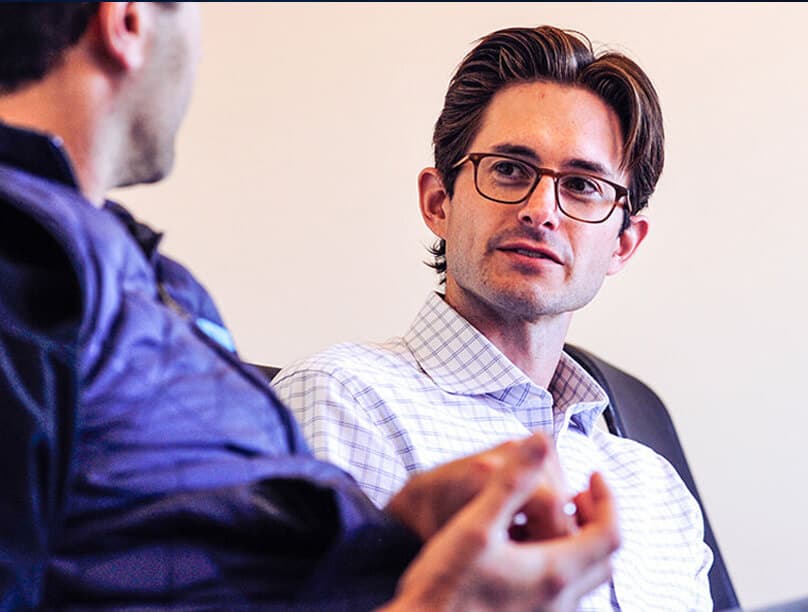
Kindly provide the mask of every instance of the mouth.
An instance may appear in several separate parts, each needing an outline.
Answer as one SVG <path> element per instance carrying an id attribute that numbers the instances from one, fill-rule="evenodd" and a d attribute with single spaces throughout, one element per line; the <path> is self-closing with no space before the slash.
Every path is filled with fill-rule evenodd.
<path id="1" fill-rule="evenodd" d="M 541 247 L 522 245 L 503 245 L 498 248 L 498 250 L 505 252 L 513 253 L 533 259 L 540 259 L 548 260 L 557 264 L 562 265 L 561 259 L 551 250 Z"/>

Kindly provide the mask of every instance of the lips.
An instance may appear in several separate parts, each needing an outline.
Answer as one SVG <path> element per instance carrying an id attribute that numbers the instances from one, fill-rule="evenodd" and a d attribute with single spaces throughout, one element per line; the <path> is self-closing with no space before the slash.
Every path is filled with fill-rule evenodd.
<path id="1" fill-rule="evenodd" d="M 563 266 L 562 258 L 552 250 L 544 246 L 521 241 L 519 242 L 510 242 L 497 246 L 498 250 L 508 252 L 512 252 L 527 257 L 535 259 L 546 259 Z"/>

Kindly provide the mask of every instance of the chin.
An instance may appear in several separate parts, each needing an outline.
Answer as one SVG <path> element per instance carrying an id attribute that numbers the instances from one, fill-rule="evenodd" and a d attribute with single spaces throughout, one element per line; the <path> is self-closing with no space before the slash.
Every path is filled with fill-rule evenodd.
<path id="1" fill-rule="evenodd" d="M 153 184 L 161 181 L 172 172 L 174 159 L 173 154 L 162 160 L 150 160 L 151 163 L 143 163 L 137 164 L 130 168 L 130 173 L 117 183 L 116 187 L 124 187 L 142 184 Z"/>
<path id="2" fill-rule="evenodd" d="M 141 180 L 140 183 L 145 184 L 151 184 L 156 183 L 161 181 L 169 175 L 171 171 L 171 167 L 166 169 L 157 169 L 153 172 Z"/>
<path id="3" fill-rule="evenodd" d="M 565 295 L 560 295 L 544 291 L 534 290 L 502 292 L 495 300 L 500 308 L 524 321 L 537 321 L 544 317 L 560 315 L 580 308 L 586 303 L 577 296 Z"/>
<path id="4" fill-rule="evenodd" d="M 163 155 L 157 156 L 148 173 L 144 173 L 143 183 L 155 183 L 160 181 L 170 175 L 174 167 L 174 152 L 172 147 Z"/>
<path id="5" fill-rule="evenodd" d="M 151 184 L 159 182 L 165 178 L 168 173 L 164 172 L 154 172 L 149 174 L 141 174 L 125 177 L 115 184 L 115 188 L 121 188 L 135 186 L 145 184 Z"/>

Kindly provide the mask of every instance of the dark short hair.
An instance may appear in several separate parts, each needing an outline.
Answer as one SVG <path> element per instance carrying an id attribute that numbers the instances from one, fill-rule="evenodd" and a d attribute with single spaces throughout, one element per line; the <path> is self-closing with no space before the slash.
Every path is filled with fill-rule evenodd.
<path id="1" fill-rule="evenodd" d="M 98 8 L 98 3 L 91 2 L 75 3 L 55 3 L 20 2 L 16 3 L 0 3 L 0 93 L 9 93 L 30 82 L 39 80 L 60 64 L 66 50 L 76 44 L 86 30 L 90 20 Z"/>
<path id="2" fill-rule="evenodd" d="M 515 27 L 499 30 L 483 37 L 465 57 L 452 78 L 433 135 L 435 164 L 450 198 L 453 194 L 457 170 L 452 166 L 464 156 L 479 131 L 484 113 L 495 94 L 506 86 L 517 83 L 548 82 L 580 87 L 595 93 L 616 113 L 621 125 L 623 144 L 621 168 L 628 171 L 631 207 L 625 217 L 624 229 L 628 224 L 629 215 L 635 214 L 647 206 L 664 165 L 664 134 L 661 110 L 656 92 L 648 76 L 634 61 L 621 53 L 606 51 L 596 55 L 589 39 L 579 32 L 559 29 L 550 25 L 534 28 Z M 439 240 L 429 249 L 435 260 L 429 263 L 445 281 L 445 240 Z"/>

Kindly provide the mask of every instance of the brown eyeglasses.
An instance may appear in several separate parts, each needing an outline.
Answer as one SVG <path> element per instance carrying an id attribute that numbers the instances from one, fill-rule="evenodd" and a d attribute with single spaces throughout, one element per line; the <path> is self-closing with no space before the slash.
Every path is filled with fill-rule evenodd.
<path id="1" fill-rule="evenodd" d="M 630 189 L 598 176 L 578 171 L 557 171 L 536 166 L 516 157 L 493 153 L 469 153 L 453 165 L 454 170 L 470 160 L 474 167 L 474 181 L 477 192 L 486 199 L 503 204 L 518 204 L 528 199 L 544 175 L 553 178 L 556 203 L 559 210 L 568 217 L 586 223 L 601 223 L 607 220 L 617 206 L 623 206 L 630 215 Z"/>

